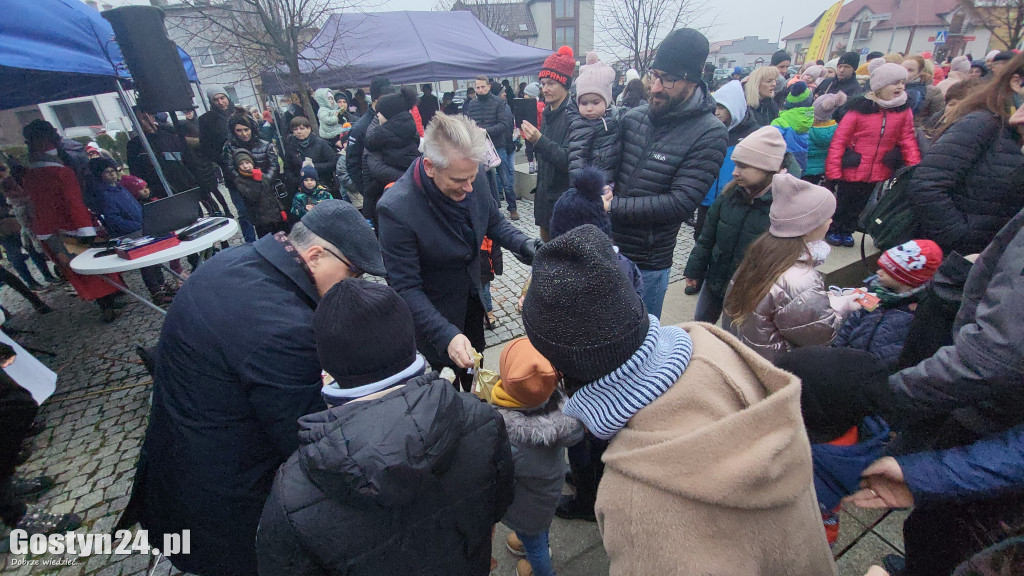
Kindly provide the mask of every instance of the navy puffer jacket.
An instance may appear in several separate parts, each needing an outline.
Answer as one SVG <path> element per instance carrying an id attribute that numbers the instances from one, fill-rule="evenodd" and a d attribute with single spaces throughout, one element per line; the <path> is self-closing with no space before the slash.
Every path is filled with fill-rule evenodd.
<path id="1" fill-rule="evenodd" d="M 1024 156 L 1021 152 L 1021 140 L 1001 118 L 985 109 L 968 114 L 953 124 L 931 144 L 910 182 L 907 196 L 918 218 L 917 237 L 934 240 L 947 253 L 954 251 L 964 254 L 978 253 L 983 250 L 996 234 L 1024 205 Z"/>
<path id="2" fill-rule="evenodd" d="M 677 109 L 654 122 L 647 113 L 650 105 L 633 108 L 623 116 L 620 125 L 622 153 L 610 214 L 615 245 L 642 270 L 662 270 L 670 267 L 680 225 L 692 214 L 708 192 L 724 161 L 727 147 L 727 128 L 713 115 L 716 103 L 702 82 L 690 98 Z"/>
<path id="3" fill-rule="evenodd" d="M 879 308 L 872 312 L 861 309 L 856 310 L 849 315 L 831 346 L 851 348 L 871 353 L 878 357 L 891 371 L 895 370 L 915 314 L 908 308 L 909 303 L 889 308 Z"/>
<path id="4" fill-rule="evenodd" d="M 613 182 L 620 158 L 618 114 L 614 107 L 608 110 L 604 117 L 591 120 L 583 117 L 575 110 L 569 111 L 569 169 L 570 173 L 588 166 L 601 170 L 607 183 Z"/>
<path id="5" fill-rule="evenodd" d="M 300 419 L 300 447 L 280 468 L 262 514 L 256 540 L 259 573 L 264 576 L 361 575 L 430 575 L 475 576 L 489 574 L 492 526 L 503 517 L 514 496 L 514 465 L 509 441 L 501 415 L 472 395 L 456 392 L 450 384 L 433 373 L 409 379 L 404 386 L 378 399 L 348 403 Z"/>

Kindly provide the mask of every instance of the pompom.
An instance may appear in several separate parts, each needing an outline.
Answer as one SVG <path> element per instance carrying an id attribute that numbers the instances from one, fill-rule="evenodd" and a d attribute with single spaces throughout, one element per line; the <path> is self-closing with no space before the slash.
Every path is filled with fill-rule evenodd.
<path id="1" fill-rule="evenodd" d="M 567 46 L 562 46 L 556 51 L 560 55 L 567 56 L 571 58 L 575 58 L 574 53 L 571 47 Z"/>
<path id="2" fill-rule="evenodd" d="M 588 166 L 573 172 L 572 177 L 572 185 L 583 197 L 592 202 L 599 202 L 604 191 L 605 181 L 603 172 L 591 166 Z"/>
<path id="3" fill-rule="evenodd" d="M 808 87 L 806 83 L 802 81 L 797 81 L 790 86 L 790 95 L 794 97 L 799 97 L 804 94 Z"/>

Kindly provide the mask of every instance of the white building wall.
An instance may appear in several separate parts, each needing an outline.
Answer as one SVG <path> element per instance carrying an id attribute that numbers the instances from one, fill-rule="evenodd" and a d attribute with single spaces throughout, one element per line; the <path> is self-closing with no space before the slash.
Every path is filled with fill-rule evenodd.
<path id="1" fill-rule="evenodd" d="M 594 2 L 591 0 L 582 0 L 579 4 L 579 36 L 578 40 L 579 56 L 583 56 L 589 51 L 594 49 L 595 23 L 595 13 Z M 606 59 L 609 55 L 604 56 Z"/>
<path id="2" fill-rule="evenodd" d="M 536 47 L 549 50 L 554 50 L 552 44 L 553 34 L 551 12 L 552 14 L 552 7 L 550 2 L 535 2 L 529 6 L 538 34 Z M 591 43 L 593 42 L 591 35 Z"/>

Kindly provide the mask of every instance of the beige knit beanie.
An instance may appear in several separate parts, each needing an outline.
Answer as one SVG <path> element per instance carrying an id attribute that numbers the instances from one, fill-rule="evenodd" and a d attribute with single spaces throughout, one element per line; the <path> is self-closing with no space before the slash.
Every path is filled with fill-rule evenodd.
<path id="1" fill-rule="evenodd" d="M 773 177 L 771 190 L 773 199 L 770 211 L 770 226 L 769 231 L 774 237 L 789 238 L 801 237 L 819 227 L 832 217 L 836 208 L 836 197 L 827 189 L 799 179 L 790 174 L 777 174 Z"/>
<path id="2" fill-rule="evenodd" d="M 786 150 L 786 143 L 779 130 L 771 125 L 759 129 L 740 141 L 735 147 L 732 154 L 732 161 L 742 163 L 769 172 L 778 172 L 781 168 Z"/>

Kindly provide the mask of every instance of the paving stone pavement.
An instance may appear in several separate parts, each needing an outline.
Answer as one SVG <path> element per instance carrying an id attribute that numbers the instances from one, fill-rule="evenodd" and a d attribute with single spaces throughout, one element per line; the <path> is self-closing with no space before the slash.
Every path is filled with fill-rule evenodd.
<path id="1" fill-rule="evenodd" d="M 40 408 L 40 417 L 47 429 L 31 440 L 32 456 L 18 471 L 24 478 L 44 473 L 55 478 L 58 484 L 33 505 L 54 513 L 74 512 L 82 517 L 83 525 L 76 533 L 108 533 L 127 503 L 148 418 L 151 380 L 135 353 L 135 347 L 156 345 L 163 317 L 139 303 L 133 303 L 112 324 L 102 324 L 95 304 L 78 301 L 63 284 L 47 290 L 41 296 L 56 311 L 44 316 L 37 315 L 22 297 L 7 287 L 0 289 L 0 299 L 12 315 L 3 328 L 22 344 L 55 353 L 35 355 L 59 374 L 57 392 Z M 111 576 L 145 576 L 152 558 L 144 556 L 101 555 L 75 558 L 63 555 L 18 556 L 9 554 L 2 557 L 4 575 Z M 607 562 L 594 524 L 556 519 L 552 535 L 557 567 L 562 574 L 607 574 Z M 496 330 L 487 332 L 488 346 L 494 346 L 524 333 L 515 305 L 529 269 L 507 253 L 503 274 L 490 285 L 496 314 L 503 321 Z M 684 226 L 679 236 L 670 281 L 679 281 L 692 243 L 692 229 Z M 530 201 L 519 202 L 520 220 L 514 224 L 530 236 L 538 236 Z M 500 526 L 494 552 L 501 563 L 500 573 L 508 573 L 510 562 L 503 550 L 504 528 Z M 138 272 L 123 275 L 131 289 L 146 293 Z M 155 576 L 181 575 L 165 559 L 156 567 Z M 75 559 L 71 566 L 45 565 L 49 561 Z M 681 287 L 670 285 L 670 295 L 680 299 Z M 844 571 L 843 576 L 860 576 L 860 561 L 855 570 Z M 7 539 L 6 527 L 0 537 Z M 239 235 L 231 243 L 240 244 Z"/>

